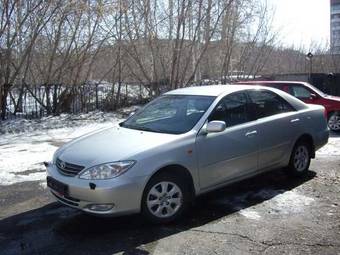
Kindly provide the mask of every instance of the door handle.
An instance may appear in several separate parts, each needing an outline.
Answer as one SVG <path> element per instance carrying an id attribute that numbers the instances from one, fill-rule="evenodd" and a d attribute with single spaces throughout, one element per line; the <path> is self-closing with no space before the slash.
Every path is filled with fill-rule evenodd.
<path id="1" fill-rule="evenodd" d="M 257 135 L 257 131 L 255 129 L 254 131 L 250 131 L 245 134 L 246 137 L 251 137 Z"/>
<path id="2" fill-rule="evenodd" d="M 298 118 L 290 120 L 291 123 L 297 122 L 301 120 Z"/>

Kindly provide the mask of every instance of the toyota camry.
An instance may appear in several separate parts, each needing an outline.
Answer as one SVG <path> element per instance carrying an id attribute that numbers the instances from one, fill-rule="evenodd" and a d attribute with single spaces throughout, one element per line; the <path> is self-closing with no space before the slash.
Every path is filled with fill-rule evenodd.
<path id="1" fill-rule="evenodd" d="M 150 220 L 157 223 L 163 223 L 173 221 L 182 215 L 197 196 L 218 188 L 267 171 L 283 169 L 290 175 L 298 177 L 304 175 L 308 170 L 311 159 L 315 157 L 315 151 L 327 143 L 329 135 L 324 107 L 317 105 L 308 105 L 283 91 L 268 87 L 240 85 L 215 85 L 208 86 L 184 88 L 167 92 L 149 103 L 118 125 L 80 137 L 64 145 L 55 152 L 53 159 L 47 166 L 47 184 L 52 194 L 63 204 L 95 215 L 116 215 L 141 213 Z"/>

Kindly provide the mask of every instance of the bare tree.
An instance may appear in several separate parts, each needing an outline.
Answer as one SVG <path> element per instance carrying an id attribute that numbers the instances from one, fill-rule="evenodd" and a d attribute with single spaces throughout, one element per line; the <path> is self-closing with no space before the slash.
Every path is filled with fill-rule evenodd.
<path id="1" fill-rule="evenodd" d="M 86 84 L 100 84 L 103 80 L 112 83 L 112 99 L 113 109 L 120 107 L 124 102 L 121 97 L 123 87 L 127 88 L 127 84 L 142 84 L 148 89 L 150 98 L 167 90 L 200 83 L 204 79 L 227 81 L 234 72 L 250 77 L 269 71 L 276 65 L 279 72 L 283 66 L 273 64 L 275 57 L 279 58 L 287 52 L 277 47 L 277 34 L 271 30 L 271 12 L 265 3 L 252 0 L 102 0 L 95 1 L 87 0 L 78 1 L 74 0 L 47 1 L 41 0 L 0 0 L 0 91 L 1 119 L 5 118 L 8 111 L 7 100 L 14 104 L 14 114 L 21 109 L 23 94 L 29 93 L 41 110 L 49 114 L 57 114 L 63 111 L 69 111 L 75 101 L 83 108 L 88 102 L 84 96 Z"/>

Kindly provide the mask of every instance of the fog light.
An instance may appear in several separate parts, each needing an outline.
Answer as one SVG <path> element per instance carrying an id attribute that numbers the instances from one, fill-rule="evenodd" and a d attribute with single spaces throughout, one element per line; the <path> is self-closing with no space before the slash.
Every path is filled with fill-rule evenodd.
<path id="1" fill-rule="evenodd" d="M 92 211 L 106 211 L 111 210 L 114 206 L 114 204 L 91 204 L 87 206 L 88 209 Z"/>

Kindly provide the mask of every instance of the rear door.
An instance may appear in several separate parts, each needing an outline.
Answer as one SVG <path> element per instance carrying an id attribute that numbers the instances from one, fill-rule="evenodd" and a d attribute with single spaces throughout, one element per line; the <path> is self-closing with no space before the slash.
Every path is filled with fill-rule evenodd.
<path id="1" fill-rule="evenodd" d="M 290 155 L 290 149 L 296 134 L 300 128 L 300 120 L 298 116 L 298 112 L 286 101 L 274 92 L 266 90 L 249 90 L 248 94 L 252 103 L 253 115 L 256 115 L 258 124 L 259 146 L 259 169 L 269 168 L 281 165 L 285 162 Z"/>

